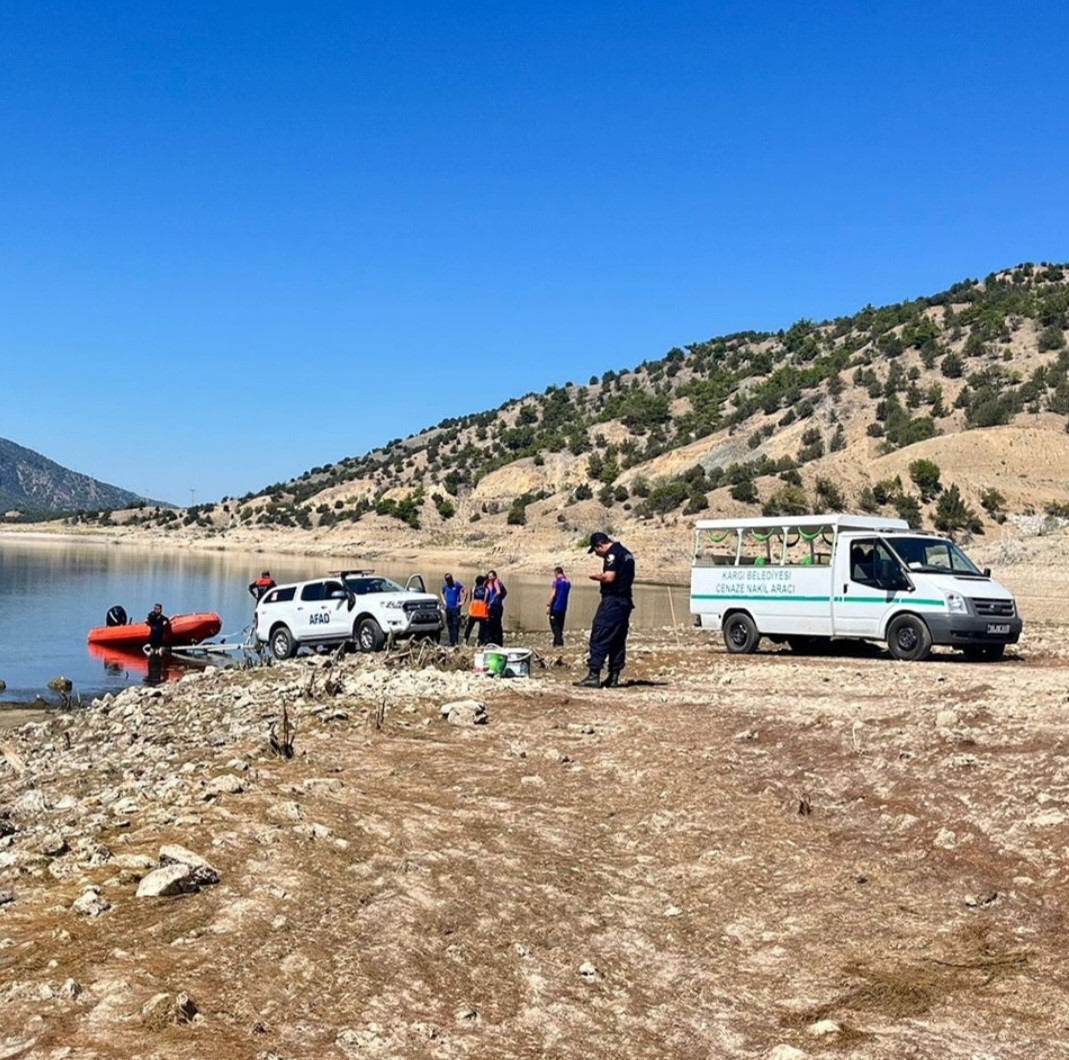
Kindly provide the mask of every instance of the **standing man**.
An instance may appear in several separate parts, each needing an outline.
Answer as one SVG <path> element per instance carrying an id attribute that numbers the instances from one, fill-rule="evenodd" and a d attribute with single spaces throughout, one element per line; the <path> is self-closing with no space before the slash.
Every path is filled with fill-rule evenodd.
<path id="1" fill-rule="evenodd" d="M 446 573 L 440 595 L 445 609 L 446 624 L 448 632 L 448 646 L 453 647 L 458 646 L 460 633 L 461 609 L 467 598 L 467 593 L 463 584 L 455 581 L 451 573 Z"/>
<path id="2" fill-rule="evenodd" d="M 257 601 L 271 589 L 275 587 L 276 583 L 268 570 L 264 570 L 259 578 L 249 584 L 248 591 L 254 598 Z"/>
<path id="3" fill-rule="evenodd" d="M 626 662 L 626 643 L 629 630 L 630 613 L 633 609 L 632 588 L 635 575 L 635 561 L 633 555 L 618 542 L 613 542 L 606 533 L 596 532 L 591 535 L 589 553 L 596 553 L 603 561 L 603 571 L 589 574 L 590 579 L 600 583 L 601 600 L 593 622 L 590 637 L 588 675 L 584 680 L 575 683 L 579 688 L 619 687 L 621 674 Z M 600 672 L 607 659 L 608 675 L 604 683 L 601 682 Z"/>
<path id="4" fill-rule="evenodd" d="M 161 653 L 164 643 L 165 636 L 170 632 L 171 626 L 170 621 L 163 613 L 162 603 L 156 603 L 146 619 L 146 623 L 149 628 L 149 645 L 150 653 L 156 655 Z"/>
<path id="5" fill-rule="evenodd" d="M 565 575 L 562 567 L 558 566 L 554 568 L 555 577 L 552 585 L 551 592 L 546 608 L 553 637 L 552 647 L 564 647 L 563 631 L 571 583 Z"/>

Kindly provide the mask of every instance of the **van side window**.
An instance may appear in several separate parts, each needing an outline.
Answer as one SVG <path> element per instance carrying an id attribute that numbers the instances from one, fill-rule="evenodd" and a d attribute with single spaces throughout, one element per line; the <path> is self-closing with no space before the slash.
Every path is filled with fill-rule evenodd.
<path id="1" fill-rule="evenodd" d="M 850 575 L 852 580 L 863 584 L 874 585 L 876 581 L 875 544 L 874 540 L 858 540 L 851 543 L 850 552 Z"/>
<path id="2" fill-rule="evenodd" d="M 266 604 L 270 604 L 288 602 L 293 600 L 295 593 L 295 587 L 291 586 L 289 587 L 276 589 L 272 591 L 261 601 Z"/>
<path id="3" fill-rule="evenodd" d="M 324 598 L 324 582 L 311 582 L 304 586 L 301 592 L 300 600 L 310 602 L 319 601 Z"/>
<path id="4" fill-rule="evenodd" d="M 884 542 L 877 540 L 861 540 L 852 542 L 850 552 L 850 574 L 853 581 L 889 591 L 900 589 L 909 582 L 903 575 L 900 563 Z"/>

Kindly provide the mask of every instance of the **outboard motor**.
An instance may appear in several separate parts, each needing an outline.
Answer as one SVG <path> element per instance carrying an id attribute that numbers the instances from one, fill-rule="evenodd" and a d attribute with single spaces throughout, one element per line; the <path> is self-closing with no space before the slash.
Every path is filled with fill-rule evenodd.
<path id="1" fill-rule="evenodd" d="M 120 605 L 114 605 L 107 611 L 106 618 L 106 625 L 109 627 L 126 625 L 128 621 L 127 611 Z"/>

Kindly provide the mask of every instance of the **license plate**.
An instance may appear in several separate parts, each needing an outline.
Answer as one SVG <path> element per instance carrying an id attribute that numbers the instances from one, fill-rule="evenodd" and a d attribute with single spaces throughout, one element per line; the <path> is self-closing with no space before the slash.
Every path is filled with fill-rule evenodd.
<path id="1" fill-rule="evenodd" d="M 1005 635 L 1010 633 L 1010 625 L 1007 623 L 988 623 L 986 629 L 987 634 L 992 635 Z"/>

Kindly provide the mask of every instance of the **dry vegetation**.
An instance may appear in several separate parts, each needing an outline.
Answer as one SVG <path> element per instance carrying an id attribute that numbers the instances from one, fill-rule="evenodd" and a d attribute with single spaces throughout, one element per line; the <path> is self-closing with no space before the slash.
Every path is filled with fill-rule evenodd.
<path id="1" fill-rule="evenodd" d="M 391 659 L 300 660 L 259 672 L 210 675 L 156 692 L 135 689 L 108 705 L 9 735 L 0 764 L 0 805 L 15 828 L 0 875 L 0 965 L 6 985 L 0 1055 L 36 1057 L 667 1057 L 1052 1058 L 1064 1055 L 1069 985 L 1062 958 L 1069 844 L 1069 749 L 1063 727 L 1069 658 L 1064 625 L 1031 623 L 1020 647 L 999 665 L 971 665 L 946 652 L 923 664 L 896 664 L 874 648 L 804 660 L 773 649 L 748 658 L 730 656 L 693 629 L 635 636 L 627 688 L 605 693 L 574 689 L 582 652 L 571 649 L 529 681 L 493 682 L 456 670 L 389 668 Z M 220 884 L 174 898 L 135 899 L 135 888 L 165 842 L 198 851 L 220 870 Z M 440 704 L 474 694 L 488 707 L 487 725 L 447 724 Z M 284 705 L 297 725 L 293 760 L 268 753 L 268 732 Z M 93 883 L 111 906 L 96 916 L 77 915 L 71 905 Z"/>

